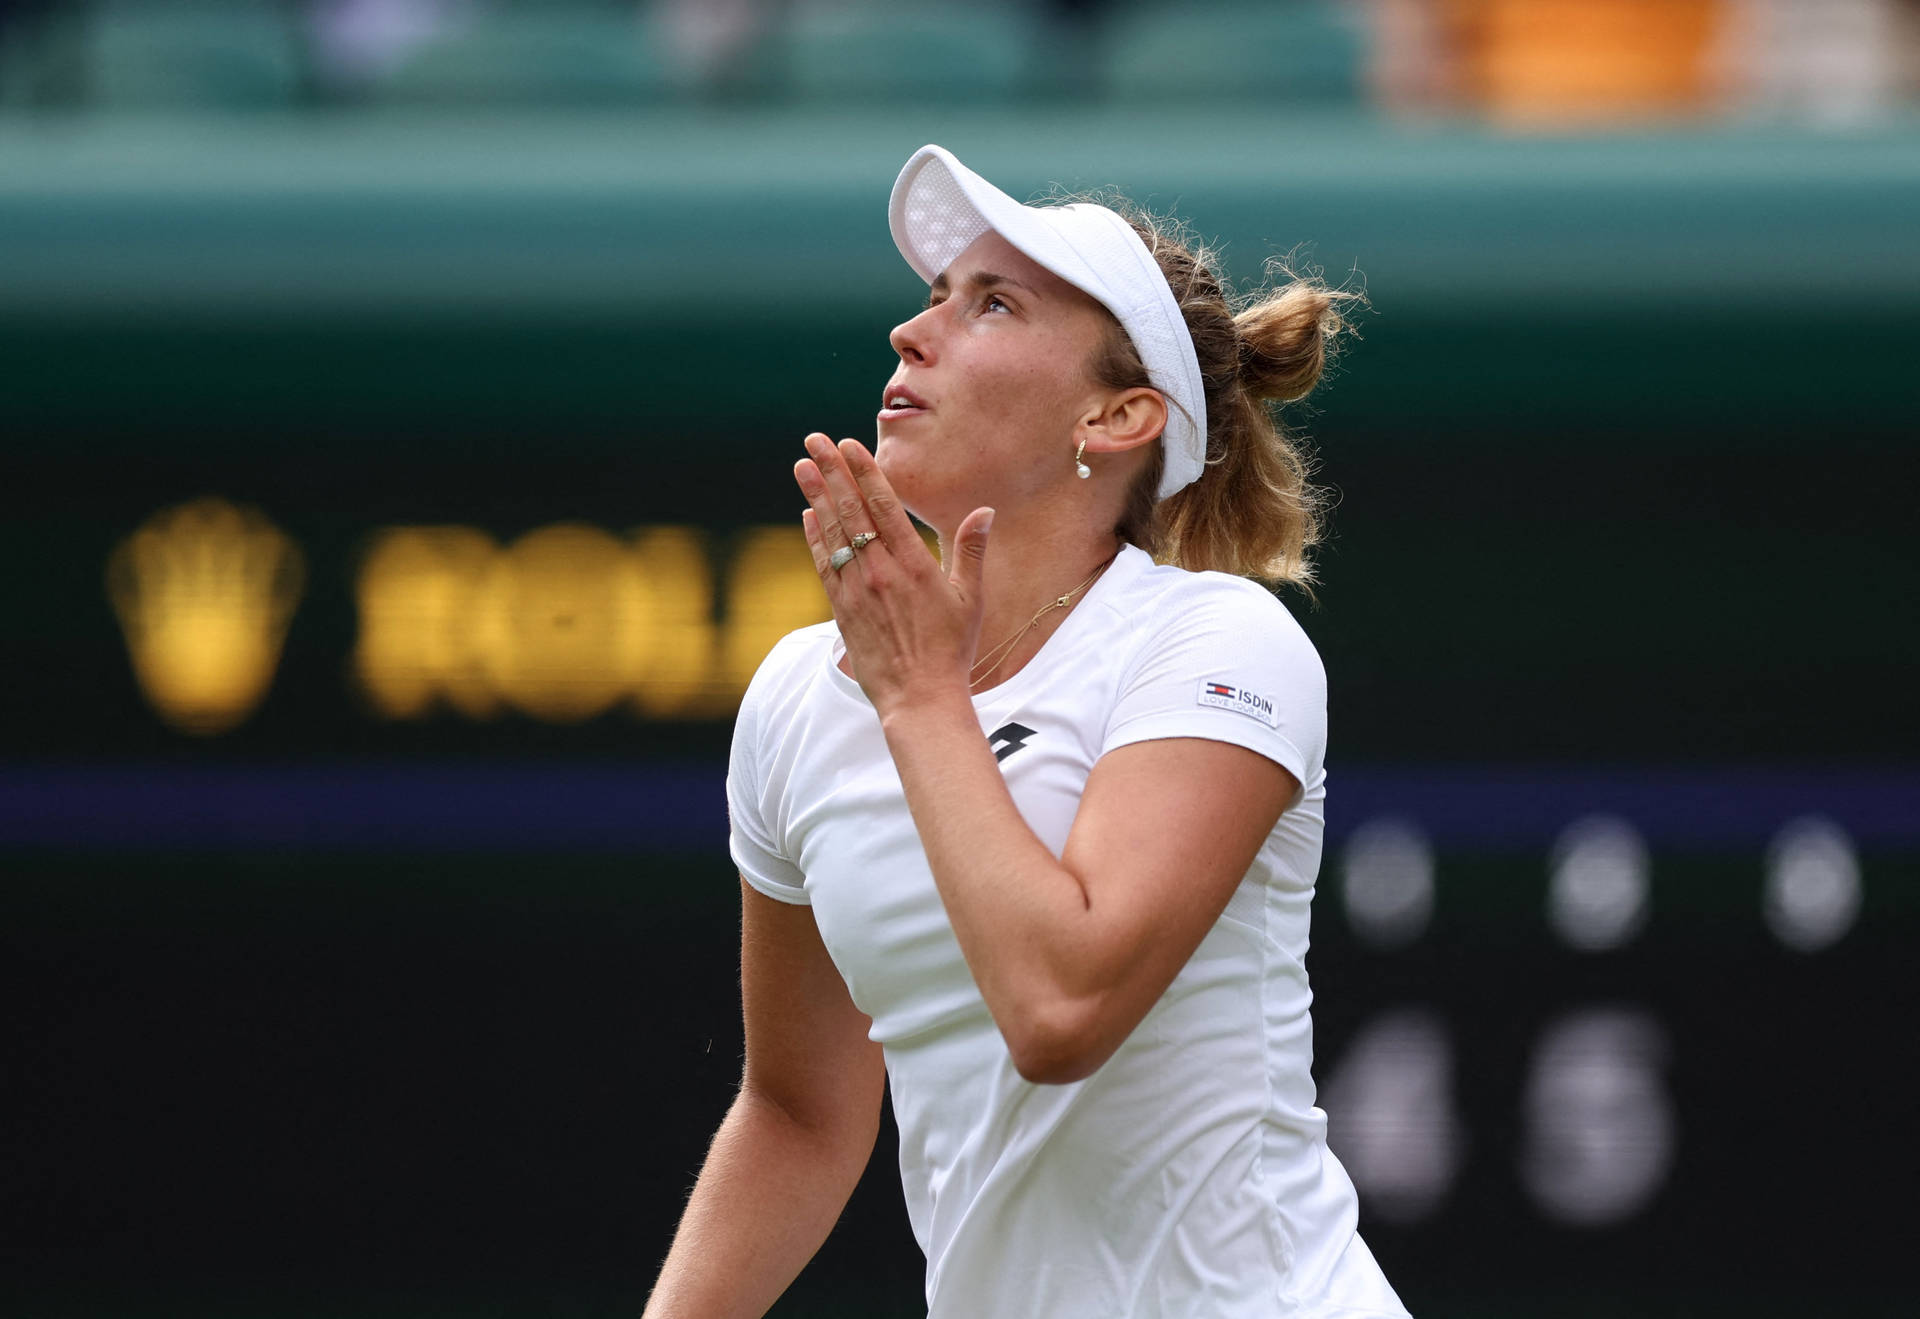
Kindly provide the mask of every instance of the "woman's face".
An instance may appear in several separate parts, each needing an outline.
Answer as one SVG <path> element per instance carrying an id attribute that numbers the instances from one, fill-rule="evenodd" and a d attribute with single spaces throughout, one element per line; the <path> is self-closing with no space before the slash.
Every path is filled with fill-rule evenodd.
<path id="1" fill-rule="evenodd" d="M 900 360 L 886 388 L 878 420 L 876 457 L 880 468 L 910 510 L 935 529 L 950 533 L 975 507 L 1016 508 L 1074 479 L 1075 425 L 1099 413 L 1105 398 L 1088 369 L 1112 322 L 1104 308 L 988 231 L 961 253 L 931 286 L 929 307 L 891 332 L 890 341 Z"/>

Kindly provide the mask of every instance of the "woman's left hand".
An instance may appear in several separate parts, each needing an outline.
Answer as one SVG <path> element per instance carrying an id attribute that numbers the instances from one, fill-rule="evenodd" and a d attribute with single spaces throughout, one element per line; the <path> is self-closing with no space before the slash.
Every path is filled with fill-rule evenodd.
<path id="1" fill-rule="evenodd" d="M 950 692 L 967 693 L 983 614 L 983 565 L 993 510 L 985 507 L 971 512 L 956 532 L 950 576 L 927 548 L 869 451 L 855 440 L 843 440 L 837 448 L 817 431 L 805 439 L 810 456 L 795 465 L 795 478 L 811 507 L 801 515 L 805 534 L 845 644 L 853 675 L 883 717 L 898 705 Z M 832 566 L 833 555 L 863 534 L 869 536 L 840 569 Z"/>

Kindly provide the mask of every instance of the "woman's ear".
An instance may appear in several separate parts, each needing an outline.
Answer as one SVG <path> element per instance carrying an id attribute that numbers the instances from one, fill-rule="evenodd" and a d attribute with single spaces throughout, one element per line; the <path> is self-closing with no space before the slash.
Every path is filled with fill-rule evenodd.
<path id="1" fill-rule="evenodd" d="M 1086 439 L 1088 451 L 1106 453 L 1124 452 L 1154 442 L 1164 432 L 1168 417 L 1166 400 L 1158 390 L 1146 387 L 1135 387 L 1112 395 L 1103 410 L 1084 419 L 1080 433 Z"/>

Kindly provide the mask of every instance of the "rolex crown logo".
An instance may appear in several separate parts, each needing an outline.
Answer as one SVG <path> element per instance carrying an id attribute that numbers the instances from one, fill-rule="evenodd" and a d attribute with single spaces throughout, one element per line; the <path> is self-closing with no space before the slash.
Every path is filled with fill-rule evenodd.
<path id="1" fill-rule="evenodd" d="M 263 699 L 277 667 L 284 637 L 304 586 L 304 560 L 297 545 L 256 510 L 205 497 L 157 513 L 115 548 L 106 568 L 106 589 L 121 626 L 139 687 L 163 720 L 185 731 L 206 736 L 223 732 L 245 719 Z"/>

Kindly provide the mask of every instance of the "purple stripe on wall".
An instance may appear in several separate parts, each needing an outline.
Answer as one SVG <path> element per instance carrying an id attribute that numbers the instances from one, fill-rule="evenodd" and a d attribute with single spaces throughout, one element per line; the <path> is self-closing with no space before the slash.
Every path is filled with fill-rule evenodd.
<path id="1" fill-rule="evenodd" d="M 0 765 L 0 847 L 144 849 L 299 849 L 365 851 L 513 850 L 725 850 L 724 766 L 710 762 L 646 765 L 395 763 L 235 766 L 16 764 Z M 1387 813 L 1413 820 L 1428 832 L 1436 846 L 1503 851 L 1539 850 L 1575 818 L 1599 811 L 1627 818 L 1656 846 L 1742 850 L 1761 846 L 1787 821 L 1810 813 L 1830 817 L 1866 848 L 1920 847 L 1920 769 L 1588 768 L 1465 765 L 1391 768 L 1336 767 L 1328 779 L 1329 838 L 1336 843 L 1361 822 Z"/>

